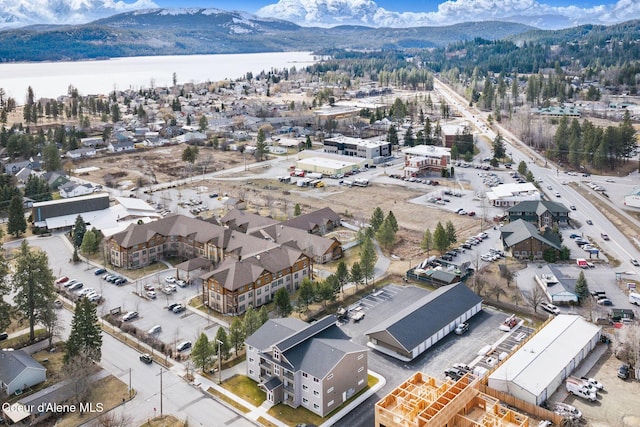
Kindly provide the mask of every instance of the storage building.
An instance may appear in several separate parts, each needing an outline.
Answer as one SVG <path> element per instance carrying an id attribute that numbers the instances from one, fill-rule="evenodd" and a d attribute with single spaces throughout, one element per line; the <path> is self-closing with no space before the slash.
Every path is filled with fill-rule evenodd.
<path id="1" fill-rule="evenodd" d="M 548 399 L 579 364 L 596 346 L 600 339 L 601 328 L 586 321 L 583 317 L 575 315 L 558 315 L 535 335 L 489 376 L 488 385 L 493 388 L 510 394 L 535 405 L 540 405 Z"/>
<path id="2" fill-rule="evenodd" d="M 461 282 L 456 284 L 439 288 L 379 324 L 366 333 L 369 339 L 368 346 L 398 359 L 405 361 L 411 361 L 454 330 L 458 324 L 466 321 L 479 312 L 482 308 L 482 299 Z"/>

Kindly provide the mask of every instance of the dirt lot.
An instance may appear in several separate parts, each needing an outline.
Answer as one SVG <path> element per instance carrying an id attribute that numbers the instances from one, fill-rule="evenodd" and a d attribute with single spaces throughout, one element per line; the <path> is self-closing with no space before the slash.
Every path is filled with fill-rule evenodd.
<path id="1" fill-rule="evenodd" d="M 604 384 L 605 390 L 599 393 L 599 400 L 593 403 L 574 397 L 569 397 L 566 402 L 578 408 L 583 414 L 583 418 L 588 420 L 587 425 L 597 427 L 640 427 L 640 407 L 637 402 L 640 395 L 640 382 L 633 380 L 623 381 L 617 377 L 617 371 L 621 362 L 611 353 L 607 352 L 587 375 L 597 379 Z"/>

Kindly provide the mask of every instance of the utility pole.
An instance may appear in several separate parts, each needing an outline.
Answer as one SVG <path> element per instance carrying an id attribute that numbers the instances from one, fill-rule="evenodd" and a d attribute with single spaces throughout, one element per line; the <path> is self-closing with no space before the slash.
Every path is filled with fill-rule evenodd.
<path id="1" fill-rule="evenodd" d="M 132 393 L 131 378 L 131 368 L 129 368 L 129 397 L 131 398 Z"/>
<path id="2" fill-rule="evenodd" d="M 160 380 L 160 415 L 162 418 L 163 414 L 163 387 L 162 376 L 163 372 L 164 372 L 162 368 L 160 368 L 160 374 L 159 372 Z"/>

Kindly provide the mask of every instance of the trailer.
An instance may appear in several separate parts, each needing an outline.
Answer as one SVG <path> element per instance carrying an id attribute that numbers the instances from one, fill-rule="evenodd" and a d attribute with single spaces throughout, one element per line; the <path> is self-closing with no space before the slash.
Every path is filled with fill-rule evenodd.
<path id="1" fill-rule="evenodd" d="M 306 176 L 312 179 L 320 179 L 323 177 L 323 173 L 313 172 L 311 173 L 306 174 Z"/>
<path id="2" fill-rule="evenodd" d="M 632 292 L 629 295 L 629 301 L 631 304 L 640 305 L 640 294 Z"/>
<path id="3" fill-rule="evenodd" d="M 369 185 L 369 181 L 367 179 L 361 178 L 356 178 L 353 183 L 354 186 L 365 187 L 366 187 Z"/>

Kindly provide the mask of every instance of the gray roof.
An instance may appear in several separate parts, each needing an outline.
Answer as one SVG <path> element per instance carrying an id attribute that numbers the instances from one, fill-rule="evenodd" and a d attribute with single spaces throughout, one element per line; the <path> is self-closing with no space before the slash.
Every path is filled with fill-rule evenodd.
<path id="1" fill-rule="evenodd" d="M 512 212 L 514 213 L 527 212 L 531 213 L 535 212 L 539 216 L 547 210 L 553 214 L 564 213 L 569 213 L 569 210 L 564 204 L 552 201 L 544 200 L 538 201 L 525 201 L 521 202 L 506 210 L 510 213 Z"/>
<path id="2" fill-rule="evenodd" d="M 249 337 L 245 341 L 246 345 L 254 347 L 262 351 L 268 349 L 275 343 L 291 335 L 300 330 L 305 328 L 309 325 L 300 319 L 287 317 L 289 318 L 270 319 Z"/>
<path id="3" fill-rule="evenodd" d="M 555 249 L 560 250 L 561 248 L 556 236 L 550 233 L 541 234 L 537 227 L 533 224 L 519 218 L 518 220 L 505 225 L 501 229 L 501 238 L 505 247 L 509 248 L 521 242 L 530 238 L 534 238 Z"/>
<path id="4" fill-rule="evenodd" d="M 307 214 L 300 215 L 282 223 L 283 225 L 304 230 L 308 232 L 313 230 L 316 226 L 321 228 L 331 223 L 340 223 L 340 216 L 328 207 L 323 208 Z"/>
<path id="5" fill-rule="evenodd" d="M 226 225 L 231 229 L 250 233 L 255 230 L 263 228 L 269 225 L 276 224 L 278 223 L 278 221 L 268 217 L 264 217 L 254 213 L 250 213 L 243 210 L 232 209 L 220 219 L 220 223 Z"/>
<path id="6" fill-rule="evenodd" d="M 46 371 L 44 367 L 29 355 L 22 350 L 16 350 L 12 351 L 2 350 L 0 353 L 0 379 L 2 383 L 9 384 L 16 378 L 26 369 L 34 369 Z"/>
<path id="7" fill-rule="evenodd" d="M 263 228 L 253 233 L 254 236 L 262 237 L 271 239 L 280 244 L 292 243 L 310 257 L 314 257 L 322 256 L 331 250 L 338 240 L 334 238 L 329 238 L 310 233 L 302 229 L 290 227 L 280 224 L 274 224 Z"/>
<path id="8" fill-rule="evenodd" d="M 460 282 L 456 284 L 439 288 L 379 324 L 365 333 L 369 335 L 385 331 L 395 338 L 405 350 L 410 351 L 443 328 L 469 309 L 482 302 L 481 298 Z"/>
<path id="9" fill-rule="evenodd" d="M 309 325 L 304 329 L 297 332 L 274 345 L 282 352 L 284 352 L 324 330 L 335 325 L 337 319 L 332 314 L 316 322 Z"/>
<path id="10" fill-rule="evenodd" d="M 282 385 L 282 381 L 277 377 L 273 376 L 263 384 L 266 390 L 271 391 L 277 388 Z"/>

